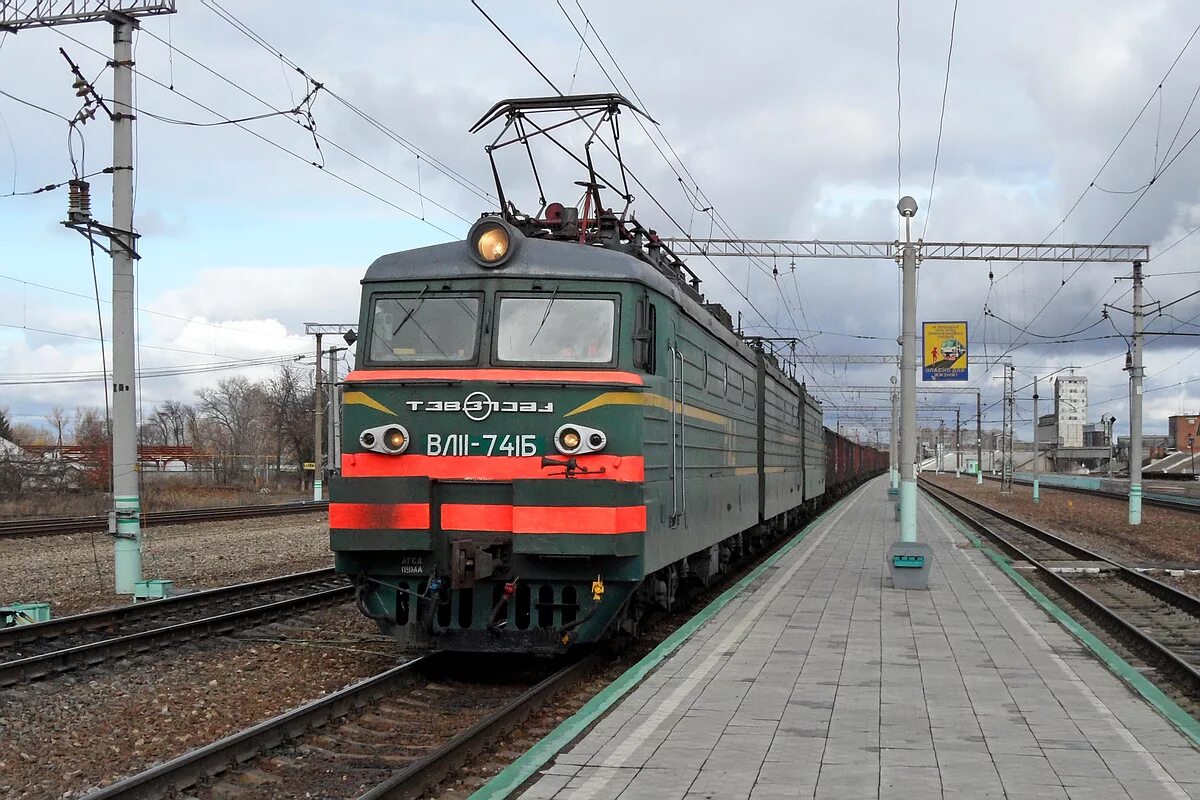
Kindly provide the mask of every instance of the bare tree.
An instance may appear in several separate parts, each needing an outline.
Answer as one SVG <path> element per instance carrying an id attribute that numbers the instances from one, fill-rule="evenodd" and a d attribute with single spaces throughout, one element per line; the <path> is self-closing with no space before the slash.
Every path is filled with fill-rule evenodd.
<path id="1" fill-rule="evenodd" d="M 259 454 L 263 431 L 263 412 L 266 406 L 262 390 L 243 376 L 222 379 L 216 387 L 197 390 L 199 414 L 207 424 L 201 428 L 213 446 L 212 452 L 223 457 L 226 480 L 241 473 L 241 457 Z"/>
<path id="2" fill-rule="evenodd" d="M 69 428 L 71 421 L 65 409 L 55 405 L 45 416 L 44 418 L 54 432 L 56 436 L 57 445 L 61 448 L 64 443 L 64 434 L 67 428 Z"/>

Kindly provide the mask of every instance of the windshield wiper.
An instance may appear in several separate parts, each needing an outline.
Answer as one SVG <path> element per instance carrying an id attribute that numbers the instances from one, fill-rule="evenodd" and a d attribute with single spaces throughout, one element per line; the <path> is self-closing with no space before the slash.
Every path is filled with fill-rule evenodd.
<path id="1" fill-rule="evenodd" d="M 415 305 L 407 313 L 393 332 L 392 336 L 395 337 L 399 331 L 413 316 L 420 308 L 424 301 L 423 297 L 428 289 L 426 285 L 417 296 Z"/>
<path id="2" fill-rule="evenodd" d="M 559 287 L 555 286 L 548 303 L 545 311 L 537 329 L 534 334 L 529 343 L 531 347 L 543 328 L 550 314 L 553 304 L 554 304 Z"/>

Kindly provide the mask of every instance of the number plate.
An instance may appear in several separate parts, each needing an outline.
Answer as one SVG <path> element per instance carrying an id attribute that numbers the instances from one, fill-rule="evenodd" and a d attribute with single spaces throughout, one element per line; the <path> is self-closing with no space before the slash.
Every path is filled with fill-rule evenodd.
<path id="1" fill-rule="evenodd" d="M 538 436 L 533 434 L 431 434 L 425 436 L 425 454 L 431 456 L 486 456 L 531 457 L 539 454 Z"/>

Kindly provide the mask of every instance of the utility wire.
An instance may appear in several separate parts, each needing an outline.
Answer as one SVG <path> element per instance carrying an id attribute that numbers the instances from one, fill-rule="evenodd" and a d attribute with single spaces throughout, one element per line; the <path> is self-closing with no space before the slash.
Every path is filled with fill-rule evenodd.
<path id="1" fill-rule="evenodd" d="M 149 75 L 134 68 L 135 74 L 162 88 L 167 90 L 207 112 L 232 124 L 278 150 L 306 164 L 316 167 L 336 180 L 394 209 L 439 231 L 451 239 L 459 239 L 457 235 L 428 220 L 421 220 L 420 215 L 364 187 L 326 167 L 322 167 L 299 153 L 276 142 L 241 123 L 236 123 L 229 117 L 203 103 Z M 53 27 L 52 30 L 98 55 L 105 57 L 103 53 L 64 32 L 58 27 Z M 180 50 L 180 55 L 186 55 Z"/>
<path id="2" fill-rule="evenodd" d="M 952 12 L 948 50 L 946 62 L 943 92 L 939 117 L 938 131 L 929 194 L 922 233 L 923 240 L 928 228 L 931 212 L 942 140 L 944 121 L 948 95 L 948 88 L 950 76 L 955 33 L 958 4 L 958 0 L 955 0 Z"/>

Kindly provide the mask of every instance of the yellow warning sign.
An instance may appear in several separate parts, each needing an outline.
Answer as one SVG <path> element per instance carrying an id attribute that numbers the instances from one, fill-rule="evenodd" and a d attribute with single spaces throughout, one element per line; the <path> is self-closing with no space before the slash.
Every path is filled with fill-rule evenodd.
<path id="1" fill-rule="evenodd" d="M 923 322 L 923 381 L 968 381 L 967 322 Z"/>

